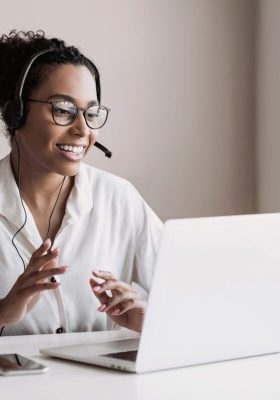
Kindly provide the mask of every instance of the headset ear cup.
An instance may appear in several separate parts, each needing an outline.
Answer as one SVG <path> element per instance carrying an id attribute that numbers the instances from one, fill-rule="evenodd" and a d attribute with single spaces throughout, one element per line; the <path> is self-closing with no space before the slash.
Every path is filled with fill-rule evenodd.
<path id="1" fill-rule="evenodd" d="M 7 101 L 3 107 L 2 116 L 5 123 L 10 129 L 18 129 L 23 125 L 25 117 L 24 112 L 25 112 L 24 107 L 23 101 L 20 99 L 12 99 L 14 100 Z"/>

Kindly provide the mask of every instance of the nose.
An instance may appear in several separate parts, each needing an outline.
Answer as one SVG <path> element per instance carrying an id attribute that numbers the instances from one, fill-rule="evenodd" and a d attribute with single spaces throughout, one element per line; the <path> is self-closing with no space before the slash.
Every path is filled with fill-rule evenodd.
<path id="1" fill-rule="evenodd" d="M 87 136 L 91 134 L 91 129 L 87 126 L 85 118 L 82 111 L 79 111 L 75 120 L 71 126 L 71 130 L 73 134 L 81 136 Z"/>

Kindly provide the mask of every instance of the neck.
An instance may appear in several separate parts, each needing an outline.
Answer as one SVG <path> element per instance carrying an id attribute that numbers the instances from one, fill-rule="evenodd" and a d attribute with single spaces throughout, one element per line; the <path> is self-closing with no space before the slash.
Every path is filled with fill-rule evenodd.
<path id="1" fill-rule="evenodd" d="M 50 172 L 35 170 L 31 171 L 27 163 L 26 164 L 22 158 L 20 161 L 20 167 L 18 172 L 18 158 L 16 152 L 12 150 L 10 159 L 13 172 L 18 186 L 20 185 L 20 191 L 22 197 L 28 205 L 42 210 L 46 210 L 53 205 L 54 202 L 58 195 L 64 176 L 55 173 L 50 171 Z M 66 199 L 70 192 L 74 183 L 74 177 L 66 177 L 60 194 L 60 199 Z"/>

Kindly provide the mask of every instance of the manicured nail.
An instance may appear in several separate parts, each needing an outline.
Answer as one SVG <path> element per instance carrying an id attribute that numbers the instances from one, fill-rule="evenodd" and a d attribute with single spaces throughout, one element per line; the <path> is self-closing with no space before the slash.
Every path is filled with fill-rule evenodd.
<path id="1" fill-rule="evenodd" d="M 110 314 L 113 315 L 114 315 L 114 316 L 119 314 L 121 312 L 119 311 L 121 310 L 117 309 L 115 310 Z"/>
<path id="2" fill-rule="evenodd" d="M 104 303 L 103 305 L 99 306 L 97 310 L 101 312 L 105 310 L 106 306 Z"/>
<path id="3" fill-rule="evenodd" d="M 92 289 L 96 292 L 100 292 L 101 288 L 100 286 L 97 286 Z"/>

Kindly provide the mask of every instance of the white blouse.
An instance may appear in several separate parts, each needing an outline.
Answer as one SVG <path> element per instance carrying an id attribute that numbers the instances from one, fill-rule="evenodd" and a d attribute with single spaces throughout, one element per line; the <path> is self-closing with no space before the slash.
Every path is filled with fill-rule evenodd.
<path id="1" fill-rule="evenodd" d="M 129 283 L 136 282 L 148 293 L 150 287 L 156 255 L 162 230 L 162 223 L 131 184 L 123 179 L 85 164 L 81 163 L 79 172 L 75 177 L 75 183 L 69 196 L 63 221 L 55 239 L 54 246 L 60 248 L 59 265 L 68 265 L 68 271 L 60 277 L 61 284 L 59 294 L 62 298 L 70 332 L 103 330 L 112 328 L 112 323 L 105 313 L 98 312 L 99 301 L 92 292 L 89 281 L 92 276 L 91 270 L 98 269 L 111 271 L 118 279 Z M 23 265 L 11 241 L 14 234 L 24 223 L 24 212 L 22 208 L 18 189 L 12 172 L 9 154 L 0 161 L 0 298 L 6 297 L 19 275 L 23 273 Z M 4 327 L 3 335 L 12 335 L 54 333 L 61 326 L 55 292 L 51 290 L 42 293 L 38 302 L 20 323 Z M 31 213 L 25 203 L 27 214 L 27 223 L 16 237 L 15 242 L 20 253 L 27 265 L 32 254 L 41 244 L 42 240 Z"/>

